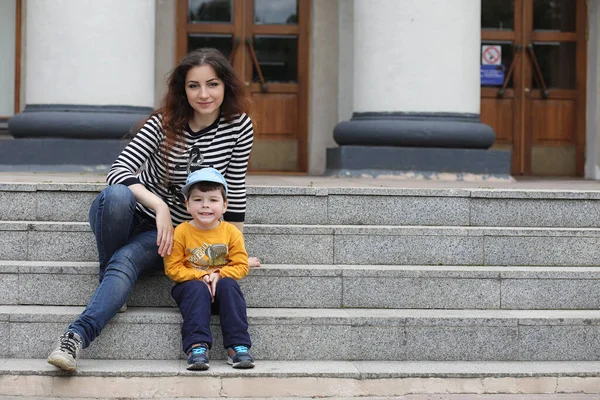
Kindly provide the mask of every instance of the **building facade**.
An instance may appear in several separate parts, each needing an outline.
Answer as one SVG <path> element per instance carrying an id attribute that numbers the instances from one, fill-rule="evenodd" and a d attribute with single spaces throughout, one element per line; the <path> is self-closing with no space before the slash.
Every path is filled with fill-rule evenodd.
<path id="1" fill-rule="evenodd" d="M 0 164 L 108 164 L 123 145 L 122 136 L 161 102 L 167 74 L 185 53 L 199 47 L 217 47 L 230 59 L 252 93 L 257 134 L 249 169 L 254 172 L 288 172 L 320 175 L 327 171 L 350 173 L 472 173 L 492 175 L 574 176 L 600 180 L 600 0 L 285 0 L 4 0 L 0 6 L 0 53 L 7 55 L 0 62 L 0 118 L 9 122 L 7 140 L 0 140 Z"/>

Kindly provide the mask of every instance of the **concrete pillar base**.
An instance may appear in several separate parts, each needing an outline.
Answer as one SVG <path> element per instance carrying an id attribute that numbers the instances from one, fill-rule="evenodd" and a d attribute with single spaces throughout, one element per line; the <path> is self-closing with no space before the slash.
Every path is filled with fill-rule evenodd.
<path id="1" fill-rule="evenodd" d="M 36 137 L 57 138 L 101 139 L 99 138 L 118 139 L 122 138 L 147 118 L 153 110 L 149 107 L 117 106 L 54 105 L 28 105 L 23 112 L 12 117 L 9 121 L 8 128 L 11 135 L 16 138 L 31 138 Z"/>
<path id="2" fill-rule="evenodd" d="M 331 148 L 327 150 L 327 168 L 326 175 L 351 176 L 368 176 L 375 177 L 385 175 L 408 176 L 420 177 L 424 179 L 440 179 L 442 174 L 446 174 L 447 179 L 460 180 L 466 175 L 479 175 L 481 180 L 494 178 L 511 180 L 510 174 L 511 156 L 510 151 L 472 149 L 405 147 L 362 146 L 341 146 L 337 148 Z"/>
<path id="3" fill-rule="evenodd" d="M 340 145 L 419 147 L 478 149 L 486 149 L 492 146 L 495 140 L 495 135 L 493 129 L 487 125 L 482 124 L 478 114 L 452 113 L 369 112 L 367 113 L 354 113 L 350 121 L 344 121 L 337 124 L 334 130 L 334 139 Z"/>
<path id="4" fill-rule="evenodd" d="M 122 139 L 97 139 L 93 140 L 85 139 L 37 138 L 23 138 L 19 139 L 4 139 L 0 148 L 0 171 L 11 172 L 90 172 L 103 173 L 107 171 L 125 146 L 127 145 L 127 141 Z"/>

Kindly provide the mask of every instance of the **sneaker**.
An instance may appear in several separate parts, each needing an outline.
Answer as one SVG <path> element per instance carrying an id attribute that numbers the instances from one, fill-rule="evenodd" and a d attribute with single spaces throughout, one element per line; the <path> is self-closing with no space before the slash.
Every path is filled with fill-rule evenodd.
<path id="1" fill-rule="evenodd" d="M 78 334 L 71 331 L 67 331 L 59 338 L 55 349 L 50 354 L 47 361 L 51 364 L 66 371 L 75 371 L 77 368 L 77 360 L 82 347 L 82 343 L 81 338 Z"/>
<path id="2" fill-rule="evenodd" d="M 190 352 L 188 356 L 188 361 L 187 370 L 209 370 L 208 346 L 205 344 L 201 344 L 201 345 L 194 347 Z"/>
<path id="3" fill-rule="evenodd" d="M 227 349 L 228 355 L 227 363 L 233 366 L 233 368 L 246 369 L 252 368 L 255 366 L 253 357 L 249 354 L 248 347 L 241 345 L 239 346 L 234 346 Z"/>
<path id="4" fill-rule="evenodd" d="M 124 313 L 127 309 L 127 305 L 128 304 L 124 303 L 119 310 L 118 313 Z"/>

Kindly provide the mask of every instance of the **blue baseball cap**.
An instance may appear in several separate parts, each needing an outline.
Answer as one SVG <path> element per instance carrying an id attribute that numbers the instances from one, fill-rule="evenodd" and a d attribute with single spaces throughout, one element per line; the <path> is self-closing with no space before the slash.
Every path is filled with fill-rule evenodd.
<path id="1" fill-rule="evenodd" d="M 186 185 L 182 187 L 181 191 L 187 199 L 189 190 L 194 183 L 203 182 L 211 182 L 218 183 L 223 185 L 225 189 L 226 197 L 228 194 L 228 189 L 226 181 L 222 174 L 214 168 L 204 168 L 195 171 L 188 175 L 186 182 Z"/>

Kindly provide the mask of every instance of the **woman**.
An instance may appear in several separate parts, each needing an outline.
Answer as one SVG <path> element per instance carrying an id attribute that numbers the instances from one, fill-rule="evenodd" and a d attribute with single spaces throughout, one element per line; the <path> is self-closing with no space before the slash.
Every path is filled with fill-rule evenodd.
<path id="1" fill-rule="evenodd" d="M 69 326 L 48 358 L 48 362 L 64 370 L 76 371 L 79 351 L 87 347 L 124 305 L 134 283 L 141 274 L 164 269 L 162 257 L 171 254 L 173 242 L 173 227 L 190 218 L 180 191 L 189 173 L 197 169 L 210 166 L 218 170 L 226 179 L 229 189 L 229 207 L 223 218 L 242 230 L 245 215 L 246 197 L 245 183 L 248 161 L 253 142 L 253 126 L 249 116 L 250 100 L 244 84 L 221 53 L 214 49 L 200 49 L 189 53 L 173 71 L 168 80 L 168 89 L 160 108 L 152 114 L 113 164 L 107 175 L 108 187 L 97 196 L 90 209 L 89 221 L 96 238 L 99 256 L 99 273 L 100 283 L 83 313 Z M 261 266 L 255 258 L 250 261 L 251 266 Z"/>

